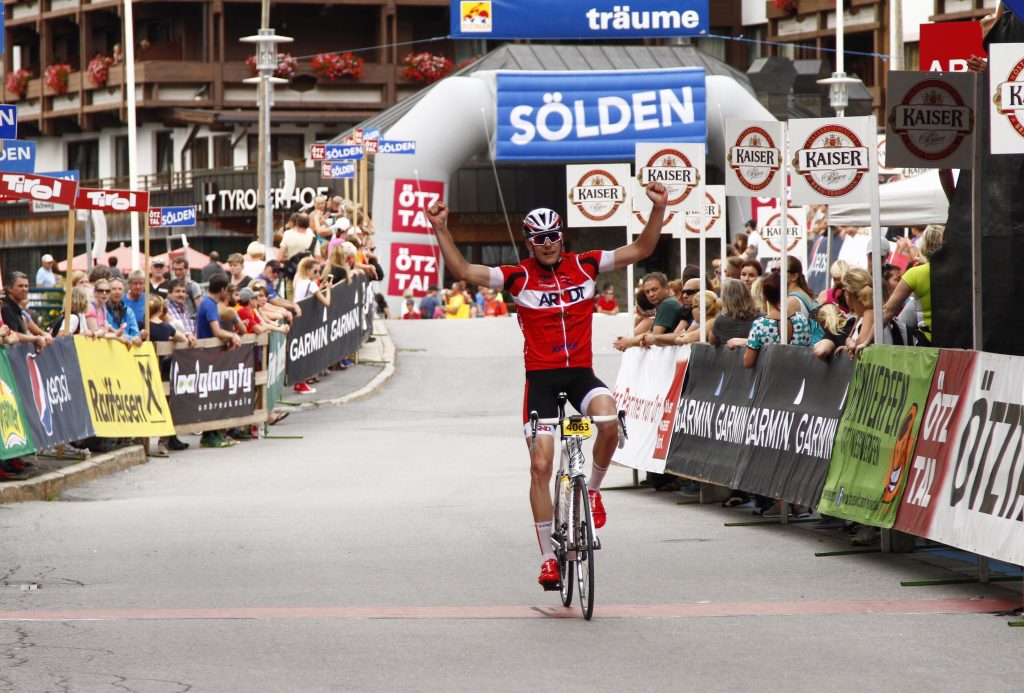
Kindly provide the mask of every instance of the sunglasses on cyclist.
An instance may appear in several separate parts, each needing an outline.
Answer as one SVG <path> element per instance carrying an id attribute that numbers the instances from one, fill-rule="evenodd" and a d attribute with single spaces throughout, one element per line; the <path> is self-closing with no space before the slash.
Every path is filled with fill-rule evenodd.
<path id="1" fill-rule="evenodd" d="M 545 245 L 549 242 L 552 244 L 558 243 L 562 238 L 562 232 L 554 231 L 533 236 L 528 240 L 535 246 L 541 246 Z"/>

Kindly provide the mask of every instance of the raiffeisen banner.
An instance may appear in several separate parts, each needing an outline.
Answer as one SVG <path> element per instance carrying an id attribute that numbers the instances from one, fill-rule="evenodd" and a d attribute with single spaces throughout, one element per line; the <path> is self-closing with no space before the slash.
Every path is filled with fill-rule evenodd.
<path id="1" fill-rule="evenodd" d="M 581 39 L 697 36 L 707 34 L 709 29 L 709 0 L 639 0 L 623 2 L 615 0 L 563 0 L 557 3 L 546 0 L 451 0 L 451 37 L 473 39 Z"/>
<path id="2" fill-rule="evenodd" d="M 705 73 L 703 69 L 679 69 L 657 70 L 562 72 L 498 72 L 497 77 L 497 139 L 495 159 L 511 161 L 632 161 L 637 142 L 705 143 L 707 131 Z"/>

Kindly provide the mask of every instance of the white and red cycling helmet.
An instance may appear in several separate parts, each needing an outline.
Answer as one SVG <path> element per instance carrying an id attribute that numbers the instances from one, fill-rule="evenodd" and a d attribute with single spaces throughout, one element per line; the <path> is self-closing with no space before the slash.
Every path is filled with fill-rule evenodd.
<path id="1" fill-rule="evenodd" d="M 523 224 L 523 232 L 528 240 L 536 236 L 556 232 L 561 232 L 563 227 L 561 218 L 559 214 L 553 210 L 546 208 L 537 208 L 528 213 L 524 219 Z"/>

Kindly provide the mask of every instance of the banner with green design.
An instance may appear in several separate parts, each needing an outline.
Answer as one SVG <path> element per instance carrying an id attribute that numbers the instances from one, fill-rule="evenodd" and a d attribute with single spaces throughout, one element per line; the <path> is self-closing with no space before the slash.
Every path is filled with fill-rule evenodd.
<path id="1" fill-rule="evenodd" d="M 6 349 L 0 348 L 0 459 L 8 459 L 33 453 L 35 449 L 30 433 L 22 402 L 18 395 L 13 374 Z"/>
<path id="2" fill-rule="evenodd" d="M 938 355 L 938 349 L 888 346 L 866 348 L 857 364 L 843 410 L 819 507 L 821 513 L 879 527 L 891 528 L 894 523 L 914 450 Z"/>

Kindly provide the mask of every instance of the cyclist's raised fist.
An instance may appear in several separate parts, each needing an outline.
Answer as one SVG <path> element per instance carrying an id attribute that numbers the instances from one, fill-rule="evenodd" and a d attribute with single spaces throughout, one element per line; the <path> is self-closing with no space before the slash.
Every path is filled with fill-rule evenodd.
<path id="1" fill-rule="evenodd" d="M 427 210 L 427 216 L 432 225 L 437 226 L 445 226 L 449 212 L 447 206 L 443 203 L 436 203 Z"/>
<path id="2" fill-rule="evenodd" d="M 663 206 L 667 205 L 668 199 L 668 190 L 662 183 L 656 182 L 651 182 L 646 187 L 647 194 L 649 198 L 655 206 Z"/>

